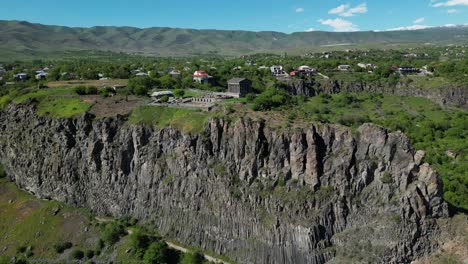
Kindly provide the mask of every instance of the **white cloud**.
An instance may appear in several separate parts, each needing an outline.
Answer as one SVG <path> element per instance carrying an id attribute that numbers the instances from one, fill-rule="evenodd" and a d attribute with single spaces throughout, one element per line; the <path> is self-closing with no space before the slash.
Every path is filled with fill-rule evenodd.
<path id="1" fill-rule="evenodd" d="M 331 27 L 337 32 L 344 32 L 357 31 L 359 30 L 357 26 L 355 25 L 350 21 L 345 20 L 340 18 L 335 18 L 337 19 L 325 19 L 327 20 L 322 19 L 318 20 L 322 25 L 326 25 Z"/>
<path id="2" fill-rule="evenodd" d="M 304 31 L 308 32 L 312 32 L 317 30 L 313 28 L 309 28 Z"/>
<path id="3" fill-rule="evenodd" d="M 341 5 L 335 8 L 332 9 L 327 13 L 332 14 L 339 14 L 344 12 L 345 10 L 350 8 L 350 5 L 348 4 L 346 4 Z"/>
<path id="4" fill-rule="evenodd" d="M 456 9 L 448 9 L 447 12 L 448 14 L 452 14 L 457 13 L 460 11 Z"/>
<path id="5" fill-rule="evenodd" d="M 305 11 L 305 9 L 301 7 L 299 8 L 298 8 L 294 11 L 297 13 L 301 13 Z"/>
<path id="6" fill-rule="evenodd" d="M 351 17 L 355 15 L 356 14 L 362 14 L 367 13 L 368 9 L 366 3 L 363 3 L 353 7 L 349 4 L 343 4 L 335 8 L 331 9 L 328 13 L 338 15 L 344 17 Z"/>
<path id="7" fill-rule="evenodd" d="M 386 30 L 387 31 L 399 31 L 414 30 L 418 30 L 422 29 L 431 28 L 430 26 L 422 25 L 413 25 L 411 26 L 399 27 Z"/>
<path id="8" fill-rule="evenodd" d="M 412 23 L 416 24 L 419 24 L 425 21 L 425 19 L 426 18 L 423 17 L 419 18 L 413 21 L 415 22 Z"/>
<path id="9" fill-rule="evenodd" d="M 434 7 L 444 7 L 461 6 L 468 6 L 468 0 L 450 0 L 443 2 L 438 2 L 431 5 Z"/>

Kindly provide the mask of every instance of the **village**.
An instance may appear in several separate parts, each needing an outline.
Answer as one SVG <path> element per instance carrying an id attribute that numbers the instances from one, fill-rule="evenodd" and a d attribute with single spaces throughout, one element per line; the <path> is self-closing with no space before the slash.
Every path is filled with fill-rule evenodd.
<path id="1" fill-rule="evenodd" d="M 43 88 L 87 86 L 96 87 L 99 95 L 102 91 L 107 96 L 130 94 L 147 97 L 146 104 L 154 106 L 165 106 L 179 108 L 192 108 L 210 111 L 221 102 L 227 100 L 235 101 L 247 97 L 254 97 L 268 87 L 280 88 L 281 84 L 310 80 L 339 81 L 343 79 L 350 80 L 365 79 L 374 80 L 381 79 L 387 82 L 392 75 L 394 80 L 421 79 L 435 81 L 432 63 L 438 56 L 463 57 L 465 53 L 465 46 L 451 48 L 433 50 L 419 49 L 409 49 L 405 52 L 387 51 L 388 61 L 382 61 L 381 51 L 357 50 L 333 51 L 303 55 L 299 57 L 268 55 L 243 56 L 233 59 L 196 59 L 183 61 L 171 60 L 156 64 L 147 59 L 145 64 L 137 63 L 126 65 L 111 64 L 111 70 L 108 65 L 89 65 L 84 70 L 71 65 L 57 65 L 53 63 L 44 63 L 40 66 L 31 66 L 31 64 L 6 65 L 0 64 L 0 90 L 6 90 L 10 87 L 31 87 Z M 380 56 L 379 61 L 374 58 Z"/>

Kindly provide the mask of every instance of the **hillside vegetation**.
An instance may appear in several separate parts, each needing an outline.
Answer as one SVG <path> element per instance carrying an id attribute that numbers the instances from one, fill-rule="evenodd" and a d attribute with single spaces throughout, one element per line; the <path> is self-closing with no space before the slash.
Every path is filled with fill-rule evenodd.
<path id="1" fill-rule="evenodd" d="M 262 52 L 292 52 L 330 45 L 347 44 L 351 45 L 380 46 L 384 44 L 418 44 L 426 43 L 453 44 L 466 42 L 468 38 L 468 27 L 435 28 L 413 31 L 339 33 L 335 32 L 307 32 L 287 34 L 276 32 L 260 32 L 217 30 L 202 30 L 171 28 L 148 28 L 142 29 L 130 27 L 106 27 L 76 28 L 35 24 L 22 21 L 0 21 L 0 54 L 4 57 L 31 57 L 46 53 L 52 55 L 60 52 L 84 50 L 109 51 L 160 56 L 210 55 L 238 55 Z"/>

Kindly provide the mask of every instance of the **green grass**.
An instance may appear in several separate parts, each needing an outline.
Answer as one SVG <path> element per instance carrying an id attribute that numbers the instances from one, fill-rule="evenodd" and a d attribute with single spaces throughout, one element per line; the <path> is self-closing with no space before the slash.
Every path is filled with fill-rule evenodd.
<path id="1" fill-rule="evenodd" d="M 85 242 L 93 232 L 93 227 L 89 225 L 90 214 L 86 210 L 80 209 L 75 209 L 58 202 L 52 201 L 42 201 L 20 190 L 12 183 L 8 182 L 4 179 L 0 179 L 0 210 L 1 214 L 0 229 L 2 236 L 0 239 L 0 248 L 7 247 L 7 250 L 3 254 L 7 256 L 13 256 L 17 254 L 17 248 L 24 246 L 32 246 L 34 255 L 33 258 L 55 258 L 58 256 L 53 247 L 53 245 L 63 241 L 68 241 L 72 242 L 74 246 L 78 246 L 84 248 L 92 246 Z M 90 229 L 89 233 L 82 232 L 86 225 Z M 54 208 L 61 208 L 57 214 L 52 213 Z"/>
<path id="2" fill-rule="evenodd" d="M 52 116 L 56 118 L 67 118 L 75 116 L 83 113 L 87 111 L 93 104 L 82 102 L 80 98 L 76 97 L 48 97 L 48 98 L 41 100 L 38 106 L 37 110 L 39 115 L 48 115 Z"/>
<path id="3" fill-rule="evenodd" d="M 18 90 L 11 91 L 10 93 L 0 98 L 0 109 L 3 109 L 7 104 L 11 103 L 19 104 L 29 100 L 38 100 L 37 110 L 39 115 L 49 115 L 56 118 L 69 118 L 86 112 L 92 105 L 91 103 L 87 103 L 82 101 L 72 88 L 62 87 L 57 88 L 37 89 L 30 88 L 18 91 Z"/>
<path id="4" fill-rule="evenodd" d="M 407 83 L 411 85 L 412 86 L 419 88 L 429 88 L 427 89 L 443 87 L 447 84 L 451 82 L 450 81 L 442 77 L 419 76 L 408 76 L 406 77 L 402 77 L 401 80 L 403 83 Z"/>
<path id="5" fill-rule="evenodd" d="M 193 133 L 202 133 L 210 115 L 209 113 L 204 112 L 197 110 L 173 108 L 156 106 L 142 106 L 133 110 L 129 118 L 129 123 L 136 124 L 143 124 L 159 128 L 170 126 L 181 129 L 186 132 Z"/>

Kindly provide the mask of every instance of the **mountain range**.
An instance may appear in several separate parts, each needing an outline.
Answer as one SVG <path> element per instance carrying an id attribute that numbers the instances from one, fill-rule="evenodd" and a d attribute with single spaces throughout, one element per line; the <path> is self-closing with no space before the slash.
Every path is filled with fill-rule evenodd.
<path id="1" fill-rule="evenodd" d="M 404 31 L 387 31 L 377 32 L 373 31 L 351 32 L 325 32 L 321 31 L 293 33 L 289 34 L 269 31 L 259 32 L 232 30 L 203 30 L 157 27 L 143 29 L 131 27 L 99 26 L 88 28 L 45 25 L 19 21 L 0 21 L 0 56 L 7 57 L 21 57 L 25 55 L 32 55 L 82 50 L 93 51 L 106 51 L 155 56 L 225 55 L 230 56 L 266 52 L 300 52 L 308 51 L 323 47 L 338 46 L 357 46 L 378 47 L 383 45 L 434 44 L 459 44 L 468 42 L 468 26 L 437 27 L 418 30 Z"/>

